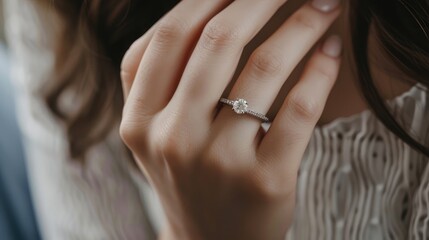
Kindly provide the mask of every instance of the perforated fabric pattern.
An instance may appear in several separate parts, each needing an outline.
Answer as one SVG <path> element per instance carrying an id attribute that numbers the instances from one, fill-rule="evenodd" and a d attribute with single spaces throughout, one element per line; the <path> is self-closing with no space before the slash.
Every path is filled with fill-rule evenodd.
<path id="1" fill-rule="evenodd" d="M 297 186 L 297 202 L 295 220 L 286 239 L 412 239 L 429 239 L 428 231 L 429 223 L 429 175 L 428 158 L 412 149 L 393 134 L 369 111 L 351 117 L 338 119 L 324 127 L 316 128 L 304 155 L 300 169 Z M 428 96 L 421 84 L 417 85 L 388 103 L 396 113 L 417 135 L 420 140 L 429 144 L 429 115 Z"/>

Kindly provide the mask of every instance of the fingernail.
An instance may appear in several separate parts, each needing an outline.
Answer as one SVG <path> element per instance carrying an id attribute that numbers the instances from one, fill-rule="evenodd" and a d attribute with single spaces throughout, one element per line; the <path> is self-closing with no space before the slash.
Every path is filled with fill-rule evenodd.
<path id="1" fill-rule="evenodd" d="M 317 9 L 323 12 L 328 12 L 332 10 L 338 6 L 340 2 L 340 0 L 312 0 L 312 5 Z"/>
<path id="2" fill-rule="evenodd" d="M 335 58 L 340 56 L 342 49 L 342 39 L 337 35 L 333 35 L 328 38 L 327 38 L 323 44 L 322 49 L 323 52 L 327 55 Z"/>

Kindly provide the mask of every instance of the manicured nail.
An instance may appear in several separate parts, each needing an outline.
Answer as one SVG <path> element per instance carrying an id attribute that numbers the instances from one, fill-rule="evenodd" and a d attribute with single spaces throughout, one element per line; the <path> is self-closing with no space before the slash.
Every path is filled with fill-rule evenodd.
<path id="1" fill-rule="evenodd" d="M 340 56 L 342 49 L 342 39 L 337 35 L 333 35 L 328 38 L 327 38 L 323 44 L 322 49 L 323 52 L 327 55 L 335 58 Z"/>
<path id="2" fill-rule="evenodd" d="M 312 5 L 317 9 L 324 12 L 328 12 L 334 9 L 339 5 L 340 1 L 341 0 L 312 0 Z"/>

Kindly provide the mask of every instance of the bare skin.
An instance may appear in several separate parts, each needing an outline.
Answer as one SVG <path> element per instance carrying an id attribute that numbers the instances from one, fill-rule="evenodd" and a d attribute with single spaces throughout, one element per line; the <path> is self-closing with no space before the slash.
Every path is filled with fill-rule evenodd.
<path id="1" fill-rule="evenodd" d="M 348 117 L 357 114 L 369 108 L 357 84 L 357 80 L 352 70 L 354 64 L 349 57 L 344 57 L 342 61 L 338 78 L 330 94 L 323 112 L 316 126 L 325 125 L 340 117 Z M 264 30 L 249 44 L 244 53 L 245 56 L 249 56 L 259 44 L 276 30 L 278 26 L 294 12 L 301 5 L 306 2 L 302 0 L 289 0 L 267 24 Z M 391 99 L 399 95 L 408 90 L 412 85 L 396 79 L 391 75 L 389 75 L 378 67 L 374 65 L 373 70 L 373 76 L 382 96 L 386 99 Z M 324 36 L 335 33 L 343 37 L 344 41 L 344 52 L 347 54 L 351 53 L 350 44 L 347 40 L 348 31 L 347 27 L 348 19 L 347 11 L 343 11 Z M 298 81 L 301 71 L 296 71 L 296 73 L 291 75 L 287 80 L 273 106 L 268 114 L 272 119 L 278 111 L 283 100 L 294 84 Z M 376 61 L 381 62 L 385 65 L 390 64 L 387 59 L 380 57 L 382 54 L 372 36 L 370 34 L 370 48 Z M 297 67 L 304 68 L 305 60 Z M 242 65 L 246 62 L 242 60 Z M 394 68 L 395 66 L 388 66 Z"/>
<path id="2" fill-rule="evenodd" d="M 121 127 L 121 136 L 132 152 L 142 171 L 158 194 L 167 216 L 168 224 L 161 238 L 169 239 L 282 239 L 292 221 L 295 197 L 295 184 L 300 161 L 315 126 L 325 124 L 338 117 L 352 115 L 366 108 L 350 73 L 350 63 L 344 63 L 340 71 L 341 41 L 335 36 L 327 38 L 323 36 L 340 14 L 342 7 L 334 4 L 327 9 L 320 9 L 309 3 L 303 4 L 299 0 L 284 5 L 273 20 L 255 40 L 248 44 L 283 4 L 285 0 L 239 0 L 235 1 L 223 0 L 215 1 L 183 0 L 168 14 L 132 46 L 124 58 L 122 68 L 123 88 L 126 102 Z M 245 98 L 259 112 L 269 112 L 273 123 L 267 133 L 260 131 L 260 120 L 235 114 L 229 107 L 223 107 L 217 112 L 218 100 L 222 96 Z M 240 67 L 236 70 L 243 48 L 247 45 Z M 342 33 L 335 23 L 329 33 Z M 316 44 L 311 54 L 306 53 Z M 298 65 L 307 54 L 303 65 Z M 234 75 L 234 83 L 228 83 Z M 297 67 L 303 71 L 292 71 Z"/>

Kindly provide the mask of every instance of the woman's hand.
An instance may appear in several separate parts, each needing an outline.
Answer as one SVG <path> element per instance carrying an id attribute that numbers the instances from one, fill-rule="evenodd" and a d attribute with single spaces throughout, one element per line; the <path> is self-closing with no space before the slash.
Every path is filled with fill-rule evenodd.
<path id="1" fill-rule="evenodd" d="M 219 101 L 234 73 L 244 47 L 286 0 L 219 0 L 213 1 L 183 0 L 148 32 L 133 44 L 123 60 L 122 75 L 124 93 L 126 100 L 121 128 L 121 136 L 134 155 L 140 167 L 159 196 L 167 216 L 166 237 L 178 239 L 282 239 L 290 225 L 293 215 L 297 174 L 300 162 L 313 130 L 322 112 L 327 98 L 337 76 L 339 66 L 340 44 L 338 37 L 332 37 L 316 50 L 299 81 L 290 92 L 268 131 L 261 131 L 261 121 L 249 115 L 238 115 L 227 106 L 220 105 Z M 339 10 L 334 1 L 318 0 L 319 2 L 306 4 L 295 13 L 265 42 L 252 55 L 229 95 L 229 99 L 244 98 L 253 110 L 264 113 L 268 111 L 285 80 L 303 57 L 319 39 L 339 14 Z"/>

